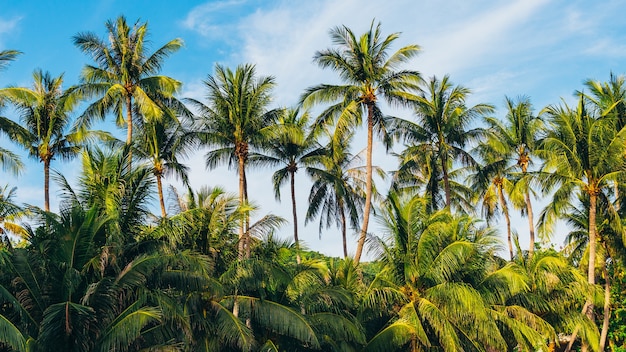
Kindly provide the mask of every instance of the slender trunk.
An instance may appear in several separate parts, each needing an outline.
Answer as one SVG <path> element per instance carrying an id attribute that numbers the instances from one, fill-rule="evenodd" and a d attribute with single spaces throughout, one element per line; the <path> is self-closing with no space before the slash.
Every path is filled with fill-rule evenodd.
<path id="1" fill-rule="evenodd" d="M 513 249 L 511 229 L 511 223 L 507 204 L 503 193 L 502 186 L 500 183 L 498 186 L 498 192 L 503 214 L 505 218 L 506 225 L 507 231 L 507 238 L 509 250 L 510 258 L 512 262 L 514 256 Z"/>
<path id="2" fill-rule="evenodd" d="M 580 326 L 576 326 L 576 327 L 570 336 L 568 344 L 564 352 L 571 352 L 572 349 L 577 337 Z M 583 315 L 584 313 L 585 315 L 588 310 L 589 305 L 589 301 L 587 301 L 584 305 L 582 311 Z"/>
<path id="3" fill-rule="evenodd" d="M 535 242 L 535 233 L 534 224 L 533 211 L 530 196 L 530 192 L 528 184 L 525 190 L 525 198 L 527 214 L 529 227 L 529 248 L 528 255 L 529 259 L 533 257 L 534 252 Z M 525 176 L 527 172 L 527 165 L 523 163 L 522 168 L 522 172 Z"/>
<path id="4" fill-rule="evenodd" d="M 372 178 L 373 174 L 372 169 L 373 133 L 373 126 L 374 104 L 373 102 L 367 105 L 368 112 L 367 123 L 367 140 L 366 163 L 366 194 L 365 205 L 363 215 L 363 222 L 358 241 L 354 260 L 357 265 L 360 261 L 361 256 L 366 238 L 368 229 L 369 218 L 371 209 L 372 194 L 373 190 L 372 183 Z"/>
<path id="5" fill-rule="evenodd" d="M 250 258 L 251 252 L 251 237 L 249 232 L 250 226 L 250 212 L 246 211 L 244 215 L 244 226 L 245 232 L 244 236 L 245 244 L 244 242 L 245 252 L 245 258 Z M 244 200 L 247 205 L 249 201 L 247 183 L 247 176 L 245 168 L 245 162 L 244 160 L 243 170 L 242 168 L 243 176 L 244 196 Z"/>
<path id="6" fill-rule="evenodd" d="M 297 212 L 296 206 L 295 185 L 295 173 L 290 170 L 291 184 L 292 210 L 293 215 L 294 237 L 297 264 L 301 264 L 300 250 L 298 233 Z"/>
<path id="7" fill-rule="evenodd" d="M 132 114 L 132 97 L 129 93 L 126 97 L 127 119 L 127 135 L 126 146 L 130 146 L 132 142 L 133 127 Z M 129 148 L 128 154 L 129 162 L 129 169 L 132 170 L 132 148 Z"/>
<path id="8" fill-rule="evenodd" d="M 343 206 L 343 204 L 340 204 L 339 211 L 340 218 L 341 222 L 341 229 L 343 245 L 344 259 L 348 257 L 347 242 L 347 233 L 346 218 Z"/>
<path id="9" fill-rule="evenodd" d="M 610 319 L 611 314 L 610 307 L 610 300 L 611 296 L 610 291 L 610 287 L 609 274 L 605 264 L 603 266 L 603 274 L 605 278 L 605 285 L 603 315 L 603 325 L 602 327 L 598 351 L 603 352 L 605 348 L 607 338 Z"/>
<path id="10" fill-rule="evenodd" d="M 50 175 L 49 177 L 50 169 L 50 162 L 49 158 L 44 158 L 44 162 L 43 160 L 44 166 L 44 210 L 48 212 L 50 211 L 50 206 L 49 187 L 49 181 Z"/>
<path id="11" fill-rule="evenodd" d="M 245 180 L 244 169 L 245 165 L 244 163 L 244 159 L 240 157 L 238 160 L 239 182 L 239 196 L 240 206 L 243 207 L 245 203 Z M 244 236 L 245 232 L 245 219 L 246 217 L 243 213 L 240 222 L 239 236 L 238 251 L 239 260 L 243 260 L 245 253 L 245 240 Z"/>
<path id="12" fill-rule="evenodd" d="M 156 178 L 160 204 L 162 216 L 165 219 L 167 217 L 165 205 L 164 200 L 163 190 L 162 183 L 162 176 L 159 174 L 156 175 Z"/>
<path id="13" fill-rule="evenodd" d="M 451 194 L 449 178 L 447 167 L 447 160 L 444 158 L 442 158 L 441 163 L 443 176 L 444 186 L 446 205 L 450 210 L 451 202 Z"/>
<path id="14" fill-rule="evenodd" d="M 588 242 L 589 249 L 588 253 L 589 257 L 588 262 L 588 283 L 591 285 L 595 285 L 595 273 L 596 251 L 596 218 L 597 198 L 597 194 L 592 190 L 589 195 L 590 199 L 589 212 L 589 244 Z M 593 301 L 589 298 L 586 315 L 590 321 L 594 322 L 594 306 Z M 587 343 L 583 343 L 582 348 L 583 351 L 587 351 L 588 347 Z"/>

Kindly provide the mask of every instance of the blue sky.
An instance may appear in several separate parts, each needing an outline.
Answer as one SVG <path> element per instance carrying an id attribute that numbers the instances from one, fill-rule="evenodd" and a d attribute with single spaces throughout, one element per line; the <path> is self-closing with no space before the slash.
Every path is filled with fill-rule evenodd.
<path id="1" fill-rule="evenodd" d="M 626 22 L 622 20 L 626 9 L 625 1 L 516 0 L 507 1 L 487 0 L 470 1 L 404 0 L 370 1 L 357 0 L 283 1 L 238 0 L 216 1 L 18 1 L 0 0 L 0 49 L 16 49 L 25 53 L 0 74 L 0 86 L 14 85 L 30 86 L 32 70 L 40 68 L 56 75 L 64 73 L 67 86 L 77 83 L 81 68 L 91 61 L 72 44 L 72 35 L 87 31 L 105 36 L 104 22 L 124 14 L 130 23 L 138 19 L 148 22 L 153 49 L 176 37 L 184 39 L 185 47 L 166 61 L 163 73 L 184 82 L 180 96 L 203 99 L 202 81 L 212 72 L 216 62 L 232 67 L 242 63 L 256 63 L 258 74 L 276 76 L 275 105 L 293 106 L 304 88 L 321 83 L 337 83 L 337 77 L 333 72 L 321 70 L 311 62 L 314 52 L 331 46 L 328 29 L 345 24 L 359 34 L 368 28 L 373 18 L 381 22 L 383 33 L 402 32 L 396 48 L 409 44 L 420 44 L 423 52 L 407 66 L 420 71 L 424 77 L 450 75 L 453 82 L 469 87 L 473 92 L 469 103 L 486 102 L 501 108 L 504 96 L 529 95 L 537 111 L 549 104 L 558 104 L 561 98 L 570 102 L 573 92 L 582 88 L 584 79 L 607 80 L 610 72 L 623 75 L 626 70 Z M 272 212 L 290 219 L 289 202 L 276 203 L 271 192 L 271 172 L 267 170 L 251 170 L 250 196 L 262 206 L 261 214 Z M 25 172 L 19 179 L 2 172 L 3 183 L 18 187 L 18 200 L 39 206 L 43 204 L 41 165 L 30 161 Z M 192 167 L 191 182 L 194 187 L 221 185 L 236 193 L 235 174 L 225 168 L 209 171 L 204 169 L 203 152 L 199 151 L 187 161 Z M 320 241 L 315 222 L 307 226 L 302 236 L 310 248 L 332 255 L 341 255 L 340 237 L 334 228 L 325 232 Z M 303 220 L 310 183 L 301 171 L 296 182 L 300 185 L 299 218 Z M 56 161 L 52 166 L 72 179 L 80 167 L 77 161 L 66 165 Z M 387 170 L 394 169 L 395 161 L 381 152 L 374 155 L 374 162 Z M 524 241 L 526 230 L 525 219 L 515 219 L 514 224 Z M 397 116 L 410 118 L 410 111 L 394 111 Z M 280 235 L 290 236 L 291 226 L 285 226 Z M 3 146 L 18 151 L 5 139 L 0 139 Z M 350 242 L 349 252 L 354 252 L 354 241 Z M 535 206 L 537 218 L 541 206 Z M 355 152 L 364 146 L 355 145 Z"/>

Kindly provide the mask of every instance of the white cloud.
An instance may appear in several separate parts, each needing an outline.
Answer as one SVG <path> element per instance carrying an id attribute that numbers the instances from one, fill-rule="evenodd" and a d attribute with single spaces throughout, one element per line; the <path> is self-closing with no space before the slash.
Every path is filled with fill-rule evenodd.
<path id="1" fill-rule="evenodd" d="M 225 33 L 230 29 L 227 25 L 228 22 L 221 18 L 224 13 L 236 8 L 245 3 L 245 0 L 227 0 L 225 1 L 211 1 L 201 5 L 197 6 L 190 11 L 185 19 L 181 23 L 183 27 L 197 32 L 204 36 L 211 37 L 218 37 Z"/>
<path id="2" fill-rule="evenodd" d="M 5 50 L 5 38 L 13 33 L 18 27 L 19 22 L 21 21 L 22 17 L 15 17 L 11 19 L 6 19 L 0 18 L 0 50 Z"/>

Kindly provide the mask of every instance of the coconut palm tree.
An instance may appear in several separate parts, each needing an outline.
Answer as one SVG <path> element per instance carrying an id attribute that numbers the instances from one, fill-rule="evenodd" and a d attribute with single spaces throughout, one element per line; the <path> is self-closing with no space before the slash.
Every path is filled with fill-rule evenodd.
<path id="1" fill-rule="evenodd" d="M 446 209 L 428 216 L 425 200 L 418 198 L 400 198 L 395 209 L 396 214 L 387 217 L 403 220 L 385 223 L 395 226 L 400 224 L 403 228 L 390 230 L 389 248 L 383 252 L 382 258 L 393 270 L 398 280 L 399 290 L 406 296 L 396 317 L 370 340 L 364 350 L 369 351 L 397 350 L 416 351 L 432 348 L 445 351 L 474 350 L 511 350 L 517 347 L 533 350 L 543 345 L 546 338 L 555 336 L 553 329 L 538 316 L 524 308 L 506 303 L 507 299 L 527 290 L 527 280 L 511 265 L 501 266 L 495 255 L 498 249 L 495 233 L 491 229 L 480 226 L 469 216 L 453 216 Z"/>
<path id="2" fill-rule="evenodd" d="M 402 104 L 406 102 L 407 94 L 417 90 L 421 79 L 418 71 L 400 70 L 399 66 L 405 63 L 419 52 L 420 48 L 416 45 L 405 46 L 390 54 L 390 47 L 399 37 L 399 33 L 393 33 L 383 38 L 379 22 L 375 27 L 373 20 L 368 31 L 357 38 L 351 29 L 345 26 L 333 28 L 330 32 L 331 38 L 336 47 L 317 52 L 313 58 L 321 68 L 329 68 L 337 72 L 343 81 L 342 85 L 324 84 L 308 88 L 301 99 L 305 104 L 332 103 L 318 118 L 318 123 L 325 123 L 333 119 L 337 120 L 336 125 L 340 131 L 351 129 L 362 123 L 364 114 L 366 118 L 367 139 L 366 166 L 366 197 L 360 234 L 354 260 L 359 263 L 367 233 L 372 202 L 373 182 L 373 168 L 372 164 L 373 136 L 375 132 L 382 136 L 386 143 L 390 142 L 387 133 L 386 120 L 380 108 L 378 100 L 383 97 L 390 104 Z M 341 137 L 342 131 L 335 136 Z"/>
<path id="3" fill-rule="evenodd" d="M 487 140 L 479 148 L 489 148 L 505 163 L 503 171 L 508 174 L 507 179 L 513 181 L 514 170 L 519 170 L 522 174 L 518 179 L 515 187 L 509 189 L 514 192 L 523 194 L 523 200 L 514 201 L 513 205 L 521 210 L 523 215 L 528 216 L 529 232 L 529 245 L 528 254 L 532 257 L 534 249 L 535 237 L 533 211 L 531 199 L 530 179 L 529 168 L 532 164 L 532 158 L 539 136 L 542 132 L 543 123 L 539 117 L 534 115 L 532 105 L 528 97 L 519 97 L 516 101 L 506 96 L 505 103 L 507 111 L 504 121 L 491 117 L 485 117 L 485 121 L 488 127 L 489 133 Z"/>
<path id="4" fill-rule="evenodd" d="M 427 83 L 423 93 L 418 95 L 412 103 L 417 121 L 397 120 L 394 127 L 395 134 L 406 142 L 413 153 L 418 153 L 412 157 L 405 155 L 403 159 L 405 163 L 411 162 L 416 158 L 428 158 L 428 173 L 422 173 L 428 175 L 430 189 L 436 189 L 436 183 L 442 182 L 446 207 L 452 207 L 452 191 L 453 187 L 450 172 L 454 162 L 460 162 L 467 166 L 475 164 L 475 160 L 467 150 L 470 143 L 484 132 L 479 128 L 468 129 L 477 117 L 493 112 L 494 108 L 487 104 L 466 105 L 466 100 L 471 92 L 468 88 L 453 85 L 447 74 L 442 80 L 432 77 Z M 432 180 L 430 174 L 437 176 L 437 180 Z M 437 194 L 431 194 L 432 199 L 436 199 Z M 401 165 L 400 169 L 406 168 L 406 165 Z"/>
<path id="5" fill-rule="evenodd" d="M 287 109 L 279 116 L 275 126 L 273 126 L 267 131 L 269 136 L 263 162 L 282 166 L 279 170 L 275 171 L 272 177 L 274 186 L 275 197 L 280 201 L 280 187 L 289 181 L 290 185 L 294 233 L 294 242 L 297 252 L 299 247 L 298 224 L 296 202 L 296 196 L 295 175 L 299 168 L 303 166 L 309 165 L 322 154 L 322 149 L 316 139 L 314 134 L 309 132 L 309 122 L 310 116 L 308 112 L 300 113 L 300 109 Z M 296 256 L 298 264 L 301 259 L 298 252 Z"/>
<path id="6" fill-rule="evenodd" d="M 38 159 L 44 166 L 44 209 L 49 212 L 50 208 L 49 186 L 51 162 L 57 158 L 68 160 L 76 156 L 80 149 L 80 144 L 87 135 L 84 130 L 77 130 L 69 131 L 71 120 L 69 116 L 80 100 L 80 95 L 62 90 L 63 76 L 53 77 L 47 72 L 36 70 L 33 74 L 33 88 L 12 87 L 0 89 L 0 95 L 12 102 L 19 114 L 20 124 L 6 118 L 0 118 L 0 129 L 14 141 L 26 149 L 31 157 Z M 100 137 L 105 135 L 99 132 Z"/>
<path id="7" fill-rule="evenodd" d="M 180 82 L 168 76 L 159 75 L 164 59 L 182 47 L 183 43 L 181 39 L 173 39 L 150 54 L 147 50 L 147 40 L 148 30 L 147 23 L 136 22 L 132 27 L 128 24 L 125 17 L 121 16 L 114 21 L 108 20 L 105 24 L 108 39 L 104 40 L 91 32 L 79 33 L 73 37 L 74 44 L 95 61 L 95 65 L 86 65 L 81 75 L 82 84 L 74 88 L 88 97 L 97 97 L 96 101 L 91 104 L 82 115 L 82 123 L 89 126 L 93 119 L 104 119 L 107 113 L 114 112 L 118 126 L 126 126 L 127 132 L 126 144 L 130 145 L 132 141 L 134 124 L 161 118 L 163 114 L 163 108 L 159 100 L 172 99 L 181 86 Z"/>
<path id="8" fill-rule="evenodd" d="M 309 197 L 309 205 L 305 220 L 305 224 L 320 215 L 319 229 L 320 235 L 323 227 L 329 228 L 334 222 L 341 230 L 344 258 L 348 257 L 347 244 L 347 227 L 350 226 L 356 229 L 358 226 L 365 200 L 364 193 L 365 176 L 359 164 L 359 156 L 354 156 L 347 151 L 353 135 L 349 134 L 340 139 L 330 138 L 329 144 L 326 148 L 326 153 L 318 161 L 320 165 L 307 167 L 307 172 L 313 181 Z"/>
<path id="9" fill-rule="evenodd" d="M 574 109 L 564 103 L 558 106 L 550 106 L 545 109 L 548 120 L 548 129 L 546 137 L 541 141 L 539 151 L 544 163 L 540 177 L 544 191 L 554 190 L 552 200 L 540 215 L 540 229 L 548 233 L 557 217 L 564 215 L 565 205 L 577 194 L 589 199 L 588 213 L 589 227 L 588 263 L 587 278 L 589 284 L 595 284 L 596 280 L 595 270 L 596 264 L 597 226 L 597 207 L 599 195 L 609 189 L 612 182 L 624 176 L 626 145 L 626 128 L 616 129 L 618 121 L 608 110 L 600 112 L 590 105 L 590 100 L 580 92 L 578 102 Z M 593 301 L 588 301 L 586 315 L 593 320 Z"/>
<path id="10" fill-rule="evenodd" d="M 248 203 L 248 194 L 246 176 L 246 168 L 249 162 L 250 155 L 254 154 L 255 148 L 261 148 L 264 144 L 265 135 L 261 131 L 268 126 L 274 124 L 278 110 L 267 110 L 271 99 L 271 91 L 275 85 L 273 77 L 256 77 L 256 71 L 254 65 L 240 65 L 233 71 L 218 64 L 215 68 L 215 74 L 211 76 L 204 82 L 207 90 L 207 104 L 192 99 L 188 101 L 200 111 L 198 133 L 201 143 L 216 149 L 209 151 L 206 155 L 206 164 L 207 168 L 213 168 L 222 163 L 228 163 L 229 167 L 236 165 L 236 169 L 239 175 L 239 192 L 240 204 Z M 244 218 L 239 234 L 240 238 L 240 255 L 244 254 L 248 239 L 243 237 L 249 224 Z"/>
<path id="11" fill-rule="evenodd" d="M 181 179 L 186 186 L 188 183 L 188 167 L 179 161 L 179 158 L 185 157 L 195 145 L 195 139 L 189 129 L 177 121 L 168 118 L 164 118 L 160 120 L 149 121 L 139 128 L 139 136 L 136 141 L 134 149 L 140 157 L 142 159 L 149 161 L 152 166 L 152 172 L 156 180 L 161 214 L 163 218 L 167 217 L 163 188 L 163 177 L 169 174 L 173 174 Z"/>

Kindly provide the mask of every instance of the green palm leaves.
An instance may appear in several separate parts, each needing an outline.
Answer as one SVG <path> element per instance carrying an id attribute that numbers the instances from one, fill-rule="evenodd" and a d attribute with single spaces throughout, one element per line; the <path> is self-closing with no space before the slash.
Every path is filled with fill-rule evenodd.
<path id="1" fill-rule="evenodd" d="M 70 114 L 79 102 L 80 96 L 69 91 L 62 91 L 63 76 L 53 77 L 48 73 L 38 70 L 33 73 L 33 89 L 15 87 L 0 89 L 0 95 L 13 103 L 19 112 L 21 125 L 6 118 L 0 118 L 0 129 L 27 150 L 30 156 L 42 162 L 44 167 L 44 209 L 48 211 L 50 207 L 49 187 L 50 173 L 50 164 L 55 158 L 70 159 L 77 155 L 80 148 L 79 144 L 86 135 L 80 131 L 68 131 L 70 127 Z"/>
<path id="2" fill-rule="evenodd" d="M 99 98 L 87 108 L 82 118 L 84 124 L 88 127 L 94 118 L 104 119 L 107 112 L 114 112 L 118 126 L 127 125 L 127 144 L 131 145 L 134 124 L 161 118 L 163 114 L 162 100 L 173 98 L 173 94 L 180 88 L 181 83 L 169 77 L 158 75 L 164 59 L 182 47 L 182 40 L 176 39 L 170 41 L 153 52 L 148 54 L 146 44 L 147 24 L 137 22 L 131 27 L 123 16 L 114 21 L 107 21 L 105 25 L 107 30 L 108 41 L 102 40 L 93 33 L 80 33 L 74 37 L 74 43 L 95 61 L 95 65 L 86 65 L 82 74 L 84 83 L 76 88 L 86 96 L 95 96 Z"/>
<path id="3" fill-rule="evenodd" d="M 383 38 L 379 24 L 375 27 L 372 21 L 369 31 L 357 38 L 351 30 L 345 26 L 333 28 L 330 33 L 331 38 L 336 47 L 315 53 L 314 60 L 323 68 L 329 68 L 337 72 L 344 84 L 340 85 L 321 84 L 307 89 L 301 100 L 306 104 L 330 103 L 331 105 L 320 116 L 318 120 L 320 124 L 334 120 L 337 129 L 336 138 L 342 139 L 344 134 L 362 123 L 362 116 L 366 115 L 367 140 L 365 188 L 366 196 L 362 225 L 354 260 L 359 262 L 367 234 L 372 198 L 373 186 L 372 182 L 373 174 L 372 164 L 373 134 L 377 132 L 385 142 L 389 142 L 386 123 L 378 102 L 379 97 L 392 104 L 405 104 L 411 92 L 418 91 L 417 85 L 422 79 L 417 71 L 399 70 L 399 66 L 418 54 L 420 48 L 416 45 L 406 46 L 389 55 L 390 46 L 400 37 L 397 32 Z"/>

